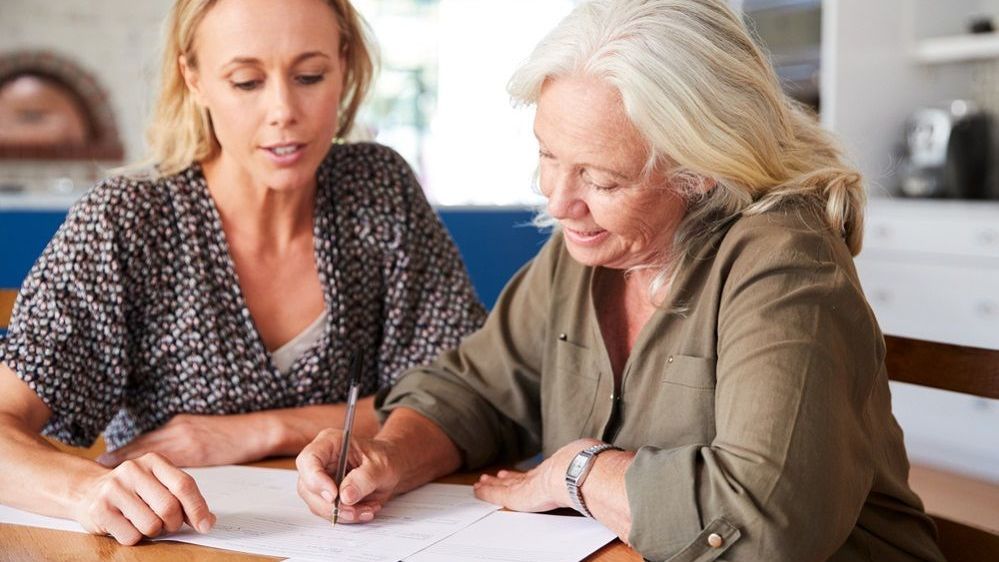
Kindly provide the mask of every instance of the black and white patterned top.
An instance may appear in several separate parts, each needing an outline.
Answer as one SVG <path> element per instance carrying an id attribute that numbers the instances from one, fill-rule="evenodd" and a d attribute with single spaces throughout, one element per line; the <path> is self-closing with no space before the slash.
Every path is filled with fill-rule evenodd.
<path id="1" fill-rule="evenodd" d="M 375 144 L 334 145 L 319 168 L 314 221 L 315 256 L 329 320 L 317 344 L 297 360 L 285 376 L 274 367 L 244 301 L 217 210 L 199 165 L 158 181 L 112 177 L 93 188 L 75 206 L 26 279 L 18 296 L 6 341 L 0 344 L 0 357 L 54 412 L 43 432 L 72 445 L 89 446 L 103 430 L 110 449 L 162 425 L 179 413 L 229 414 L 343 401 L 350 356 L 357 350 L 365 359 L 364 395 L 388 385 L 407 367 L 427 362 L 481 325 L 486 314 L 474 293 L 457 250 L 425 198 L 407 163 L 391 149 Z"/>

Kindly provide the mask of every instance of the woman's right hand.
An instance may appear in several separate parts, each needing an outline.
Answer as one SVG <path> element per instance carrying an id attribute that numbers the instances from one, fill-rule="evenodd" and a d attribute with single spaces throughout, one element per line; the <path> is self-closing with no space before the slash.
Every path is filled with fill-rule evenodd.
<path id="1" fill-rule="evenodd" d="M 171 464 L 167 459 L 157 453 L 148 453 L 136 459 L 126 461 L 92 481 L 77 503 L 75 517 L 87 531 L 96 534 L 110 535 L 123 545 L 134 545 L 144 538 L 178 531 L 185 521 L 200 533 L 208 533 L 217 518 L 211 512 L 192 477 Z"/>
<path id="2" fill-rule="evenodd" d="M 297 456 L 296 463 L 299 475 L 297 491 L 313 513 L 326 519 L 330 519 L 334 500 L 339 492 L 341 496 L 339 521 L 350 523 L 370 521 L 386 502 L 395 495 L 400 479 L 391 444 L 380 439 L 352 439 L 348 456 L 348 472 L 339 490 L 331 475 L 336 470 L 342 443 L 342 429 L 325 429 Z"/>

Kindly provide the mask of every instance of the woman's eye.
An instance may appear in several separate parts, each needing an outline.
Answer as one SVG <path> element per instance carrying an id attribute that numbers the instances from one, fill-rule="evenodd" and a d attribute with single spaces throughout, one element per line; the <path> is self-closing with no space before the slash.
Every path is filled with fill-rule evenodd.
<path id="1" fill-rule="evenodd" d="M 231 82 L 233 88 L 245 91 L 250 91 L 256 89 L 260 85 L 261 81 L 259 80 L 247 80 L 249 81 Z"/>
<path id="2" fill-rule="evenodd" d="M 612 182 L 606 183 L 597 182 L 590 173 L 584 170 L 582 175 L 587 184 L 599 191 L 613 191 L 620 187 L 620 185 Z"/>
<path id="3" fill-rule="evenodd" d="M 552 154 L 544 150 L 539 149 L 538 153 L 540 158 L 547 159 L 553 158 Z"/>
<path id="4" fill-rule="evenodd" d="M 310 85 L 315 84 L 321 82 L 324 78 L 324 74 L 316 74 L 312 75 L 300 75 L 295 79 L 301 84 L 306 85 Z"/>

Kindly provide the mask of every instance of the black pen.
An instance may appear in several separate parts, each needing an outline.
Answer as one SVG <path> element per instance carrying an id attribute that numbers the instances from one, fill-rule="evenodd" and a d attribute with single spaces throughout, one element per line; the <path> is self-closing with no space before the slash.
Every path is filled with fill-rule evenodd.
<path id="1" fill-rule="evenodd" d="M 353 357 L 350 366 L 348 386 L 347 408 L 343 430 L 343 439 L 336 472 L 334 477 L 338 492 L 335 499 L 331 516 L 331 526 L 335 526 L 338 520 L 341 494 L 341 484 L 346 474 L 348 455 L 355 414 L 355 409 L 359 394 L 358 382 L 361 375 L 362 367 L 361 355 L 358 351 Z"/>

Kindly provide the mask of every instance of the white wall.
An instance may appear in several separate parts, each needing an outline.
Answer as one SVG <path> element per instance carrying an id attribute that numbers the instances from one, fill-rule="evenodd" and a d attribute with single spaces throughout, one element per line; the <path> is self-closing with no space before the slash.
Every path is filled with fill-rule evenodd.
<path id="1" fill-rule="evenodd" d="M 168 0 L 3 0 L 0 4 L 0 51 L 31 49 L 50 50 L 76 62 L 85 70 L 95 75 L 110 95 L 110 101 L 116 117 L 128 160 L 143 156 L 143 132 L 159 62 L 160 28 L 172 2 Z"/>
<path id="2" fill-rule="evenodd" d="M 147 115 L 151 106 L 159 59 L 161 23 L 169 9 L 172 0 L 0 0 L 0 52 L 27 50 L 47 50 L 74 62 L 97 79 L 108 95 L 128 163 L 142 158 L 145 152 L 143 137 Z M 45 192 L 57 189 L 85 189 L 107 172 L 107 163 L 79 161 L 0 161 L 0 181 L 26 186 L 29 190 Z"/>

